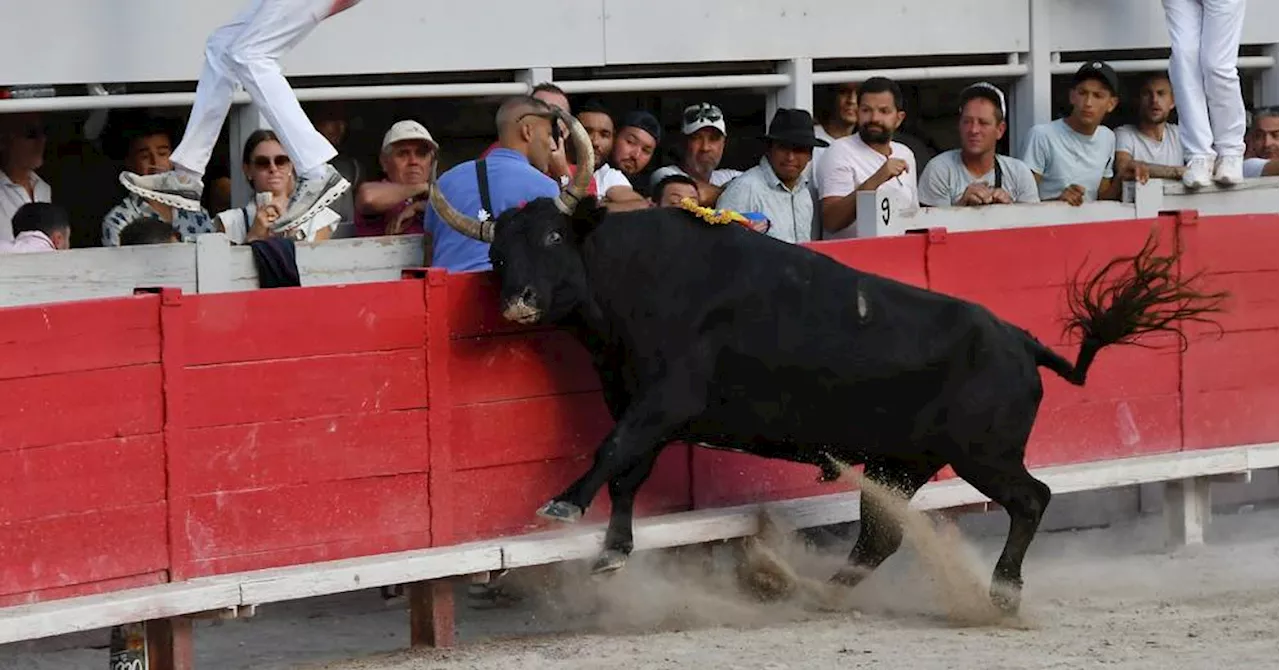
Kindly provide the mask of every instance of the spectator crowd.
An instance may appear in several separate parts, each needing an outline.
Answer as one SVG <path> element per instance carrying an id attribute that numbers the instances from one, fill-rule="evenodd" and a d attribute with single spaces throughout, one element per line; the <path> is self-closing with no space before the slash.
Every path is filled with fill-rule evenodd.
<path id="1" fill-rule="evenodd" d="M 768 123 L 759 157 L 739 169 L 721 164 L 732 129 L 722 109 L 708 100 L 688 106 L 680 117 L 677 159 L 666 165 L 656 164 L 664 126 L 654 114 L 643 110 L 614 111 L 592 98 L 573 109 L 568 96 L 552 83 L 537 85 L 529 95 L 504 99 L 495 118 L 496 140 L 478 156 L 441 174 L 438 188 L 456 208 L 484 219 L 538 197 L 556 195 L 576 174 L 572 143 L 555 109 L 573 115 L 588 132 L 596 160 L 587 191 L 612 211 L 695 204 L 746 213 L 755 231 L 791 243 L 853 236 L 858 192 L 882 189 L 901 213 L 924 207 L 966 207 L 1061 201 L 1074 205 L 1121 198 L 1122 182 L 1155 178 L 1184 181 L 1190 189 L 1207 185 L 1208 172 L 1191 164 L 1182 129 L 1170 120 L 1178 107 L 1174 86 L 1165 72 L 1148 74 L 1133 92 L 1123 92 L 1115 71 L 1104 61 L 1089 61 L 1071 77 L 1067 114 L 1032 128 L 1019 157 L 999 154 L 996 147 L 1006 135 L 1009 110 L 1004 91 L 992 83 L 978 82 L 963 88 L 957 100 L 959 147 L 930 156 L 919 156 L 918 143 L 900 133 L 908 114 L 900 85 L 884 76 L 841 86 L 819 123 L 806 109 L 778 109 Z M 428 263 L 458 271 L 488 269 L 487 245 L 455 233 L 428 206 L 429 186 L 442 147 L 420 122 L 405 118 L 385 130 L 377 158 L 378 175 L 362 175 L 359 163 L 340 153 L 329 163 L 353 184 L 351 191 L 288 236 L 295 241 L 317 242 L 337 237 L 424 234 Z M 130 193 L 101 217 L 100 242 L 103 246 L 190 242 L 203 233 L 223 233 L 236 245 L 268 239 L 299 183 L 295 164 L 272 129 L 253 132 L 243 144 L 240 174 L 254 194 L 250 202 L 230 203 L 230 175 L 209 182 L 198 212 L 180 209 Z M 69 217 L 40 173 L 46 153 L 46 135 L 39 113 L 0 115 L 0 254 L 70 249 Z M 176 133 L 165 123 L 143 116 L 118 134 L 122 168 L 139 176 L 170 171 Z M 1242 177 L 1277 175 L 1277 109 L 1255 109 L 1244 139 Z M 316 128 L 336 147 L 346 133 L 346 122 L 340 115 L 312 113 Z M 1111 128 L 1104 123 L 1126 94 L 1136 110 L 1134 123 Z M 1224 186 L 1240 183 L 1227 166 L 1211 177 Z"/>

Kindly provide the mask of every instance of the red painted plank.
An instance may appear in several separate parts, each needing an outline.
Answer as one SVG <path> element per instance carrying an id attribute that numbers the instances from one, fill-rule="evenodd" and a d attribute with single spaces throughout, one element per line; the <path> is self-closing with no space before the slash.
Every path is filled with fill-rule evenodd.
<path id="1" fill-rule="evenodd" d="M 814 242 L 804 243 L 806 247 L 830 257 L 844 264 L 862 271 L 887 277 L 922 287 L 928 286 L 925 265 L 925 251 L 928 237 L 920 233 L 902 236 L 849 240 Z"/>
<path id="2" fill-rule="evenodd" d="M 1056 286 L 1065 284 L 1080 272 L 1082 278 L 1099 269 L 1113 257 L 1138 253 L 1155 223 L 1161 230 L 1160 253 L 1171 252 L 1174 238 L 1173 217 L 1156 219 L 951 233 L 941 243 L 929 246 L 928 267 L 931 288 L 952 295 L 968 295 L 983 289 L 994 292 L 1017 288 Z"/>
<path id="3" fill-rule="evenodd" d="M 599 390 L 600 384 L 586 349 L 565 332 L 538 332 L 473 339 L 454 340 L 451 345 L 452 355 L 450 359 L 451 394 L 454 405 L 461 405 Z"/>
<path id="4" fill-rule="evenodd" d="M 317 482 L 422 472 L 428 470 L 427 433 L 427 412 L 423 410 L 313 418 L 290 421 L 194 429 L 187 434 L 190 492 L 196 494 L 256 488 L 270 488 Z"/>
<path id="5" fill-rule="evenodd" d="M 359 412 L 382 412 L 424 407 L 426 403 L 424 357 L 421 349 L 196 367 L 187 369 L 182 405 L 186 423 L 191 427 L 252 423 Z"/>
<path id="6" fill-rule="evenodd" d="M 0 595 L 5 595 L 99 581 L 153 572 L 165 568 L 167 562 L 165 504 L 159 502 L 142 505 L 0 526 Z"/>
<path id="7" fill-rule="evenodd" d="M 91 300 L 35 306 L 0 309 L 0 379 L 119 367 L 157 362 L 159 358 L 159 342 L 158 295 L 144 295 L 108 300 Z"/>
<path id="8" fill-rule="evenodd" d="M 266 569 L 404 551 L 426 548 L 430 545 L 428 533 L 420 531 L 396 535 L 380 535 L 314 545 L 194 561 L 190 565 L 190 578 Z"/>
<path id="9" fill-rule="evenodd" d="M 162 501 L 166 498 L 163 441 L 159 434 L 4 452 L 0 452 L 0 518 L 0 524 Z"/>
<path id="10" fill-rule="evenodd" d="M 1209 316 L 1221 326 L 1189 322 L 1185 329 L 1188 334 L 1208 334 L 1216 336 L 1221 331 L 1271 330 L 1275 331 L 1280 323 L 1280 291 L 1277 271 L 1260 271 L 1238 272 L 1226 274 L 1208 274 L 1198 288 L 1204 292 L 1225 291 L 1230 293 L 1223 304 L 1224 312 Z"/>
<path id="11" fill-rule="evenodd" d="M 1273 385 L 1269 387 L 1205 392 L 1187 391 L 1185 398 L 1185 449 L 1194 449 L 1268 443 L 1276 442 L 1280 437 L 1280 420 L 1276 411 L 1280 403 L 1280 391 Z"/>
<path id="12" fill-rule="evenodd" d="M 396 281 L 277 291 L 254 291 L 184 296 L 189 320 L 186 333 L 189 365 L 262 360 L 413 348 L 420 348 L 424 338 L 425 310 L 421 282 Z"/>
<path id="13" fill-rule="evenodd" d="M 1161 395 L 1177 395 L 1179 388 L 1179 353 L 1175 337 L 1161 334 L 1143 339 L 1153 348 L 1121 345 L 1112 345 L 1100 351 L 1089 369 L 1085 387 L 1078 387 L 1070 384 L 1051 371 L 1040 367 L 1044 393 L 1043 405 L 1063 405 L 1112 399 Z M 1074 362 L 1078 353 L 1078 346 L 1070 345 L 1053 347 L 1055 351 Z"/>
<path id="14" fill-rule="evenodd" d="M 192 562 L 225 557 L 398 534 L 428 531 L 428 480 L 424 473 L 309 484 L 297 486 L 192 496 L 186 524 Z"/>
<path id="15" fill-rule="evenodd" d="M 160 432 L 162 419 L 161 377 L 159 364 L 149 364 L 121 368 L 77 372 L 19 379 L 0 380 L 0 428 L 0 452 L 42 446 Z"/>
<path id="16" fill-rule="evenodd" d="M 1204 391 L 1276 388 L 1280 373 L 1280 362 L 1277 353 L 1277 334 L 1275 330 L 1260 330 L 1228 333 L 1219 338 L 1197 340 L 1185 353 L 1185 388 L 1191 391 Z"/>
<path id="17" fill-rule="evenodd" d="M 1059 405 L 1047 403 L 1042 407 L 1030 438 L 1026 463 L 1031 467 L 1102 461 L 1107 459 L 1179 451 L 1182 441 L 1179 418 L 1179 398 L 1175 395 L 1128 398 L 1079 404 Z"/>
<path id="18" fill-rule="evenodd" d="M 453 465 L 456 470 L 483 468 L 532 461 L 574 457 L 591 454 L 614 424 L 599 392 L 590 392 L 503 402 L 478 404 L 454 409 L 453 443 L 461 446 L 453 452 Z"/>
<path id="19" fill-rule="evenodd" d="M 815 466 L 800 464 L 746 454 L 694 447 L 692 459 L 693 495 L 696 509 L 798 498 L 857 490 L 846 480 L 824 484 L 818 484 L 819 469 Z"/>
<path id="20" fill-rule="evenodd" d="M 1274 271 L 1280 267 L 1280 223 L 1276 214 L 1261 214 L 1206 217 L 1199 218 L 1195 224 L 1182 227 L 1181 234 L 1188 251 L 1183 257 L 1192 263 L 1183 269 L 1189 273 L 1202 269 L 1213 272 L 1239 271 Z"/>
<path id="21" fill-rule="evenodd" d="M 9 607 L 32 604 L 75 597 L 80 597 L 122 591 L 130 589 L 159 585 L 168 582 L 166 571 L 157 571 L 142 574 L 93 582 L 76 584 L 70 586 L 31 591 L 0 596 L 0 607 Z"/>
<path id="22" fill-rule="evenodd" d="M 470 272 L 461 274 L 450 273 L 447 277 L 447 294 L 446 303 L 450 321 L 449 326 L 451 338 L 469 338 L 485 335 L 540 332 L 555 330 L 552 326 L 528 327 L 508 321 L 501 316 L 499 288 L 496 275 L 491 272 Z"/>
<path id="23" fill-rule="evenodd" d="M 577 458 L 531 462 L 457 473 L 454 499 L 445 502 L 452 506 L 457 538 L 459 542 L 556 528 L 535 516 L 536 509 L 583 474 L 590 466 L 590 455 Z M 639 517 L 689 509 L 688 447 L 681 444 L 671 444 L 660 456 L 653 472 L 637 496 L 635 514 Z M 602 488 L 590 507 L 584 521 L 588 523 L 607 521 L 610 509 L 607 488 Z"/>

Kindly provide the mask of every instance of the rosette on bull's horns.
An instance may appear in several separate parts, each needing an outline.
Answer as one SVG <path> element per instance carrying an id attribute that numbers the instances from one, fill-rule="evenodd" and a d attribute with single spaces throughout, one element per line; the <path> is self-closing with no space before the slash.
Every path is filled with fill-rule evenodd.
<path id="1" fill-rule="evenodd" d="M 469 237 L 488 243 L 493 242 L 494 221 L 490 219 L 483 221 L 463 214 L 451 206 L 438 187 L 437 174 L 437 168 L 433 164 L 430 186 L 429 202 L 443 221 L 447 223 L 450 227 Z"/>
<path id="2" fill-rule="evenodd" d="M 586 194 L 593 176 L 595 161 L 592 143 L 586 130 L 577 119 L 558 107 L 553 107 L 557 117 L 568 126 L 570 135 L 574 143 L 574 149 L 577 160 L 577 170 L 573 180 L 561 193 L 556 203 L 558 210 L 567 215 L 571 214 L 579 202 Z"/>

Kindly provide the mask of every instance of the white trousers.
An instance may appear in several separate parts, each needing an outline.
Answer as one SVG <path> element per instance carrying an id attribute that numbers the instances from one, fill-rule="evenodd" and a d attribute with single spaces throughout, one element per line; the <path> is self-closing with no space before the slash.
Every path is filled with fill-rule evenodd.
<path id="1" fill-rule="evenodd" d="M 242 84 L 291 157 L 299 175 L 318 168 L 336 155 L 336 150 L 315 128 L 302 109 L 280 68 L 279 59 L 307 36 L 322 20 L 356 3 L 347 0 L 251 0 L 248 6 L 225 25 L 215 30 L 206 42 L 204 66 L 198 82 L 194 105 L 182 140 L 172 156 L 172 162 L 203 175 L 232 102 L 236 82 Z"/>
<path id="2" fill-rule="evenodd" d="M 1184 156 L 1243 155 L 1247 120 L 1239 80 L 1237 61 L 1245 11 L 1245 0 L 1163 0 L 1166 22 L 1172 45 L 1169 73 L 1174 92 Z"/>

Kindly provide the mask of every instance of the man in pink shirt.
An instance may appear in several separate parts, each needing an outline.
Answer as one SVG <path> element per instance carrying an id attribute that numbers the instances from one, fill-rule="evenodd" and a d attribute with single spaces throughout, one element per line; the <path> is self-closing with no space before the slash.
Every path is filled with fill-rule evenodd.
<path id="1" fill-rule="evenodd" d="M 328 163 L 338 152 L 310 122 L 281 71 L 279 59 L 324 20 L 357 4 L 361 0 L 251 0 L 250 5 L 213 33 L 206 43 L 204 67 L 197 86 L 196 97 L 184 137 L 170 158 L 174 169 L 146 176 L 124 171 L 119 178 L 126 189 L 140 196 L 180 209 L 198 211 L 203 190 L 202 177 L 233 99 L 236 82 L 242 84 L 288 152 L 299 178 L 287 210 L 271 224 L 275 232 L 286 232 L 301 225 L 324 210 L 352 185 Z"/>

